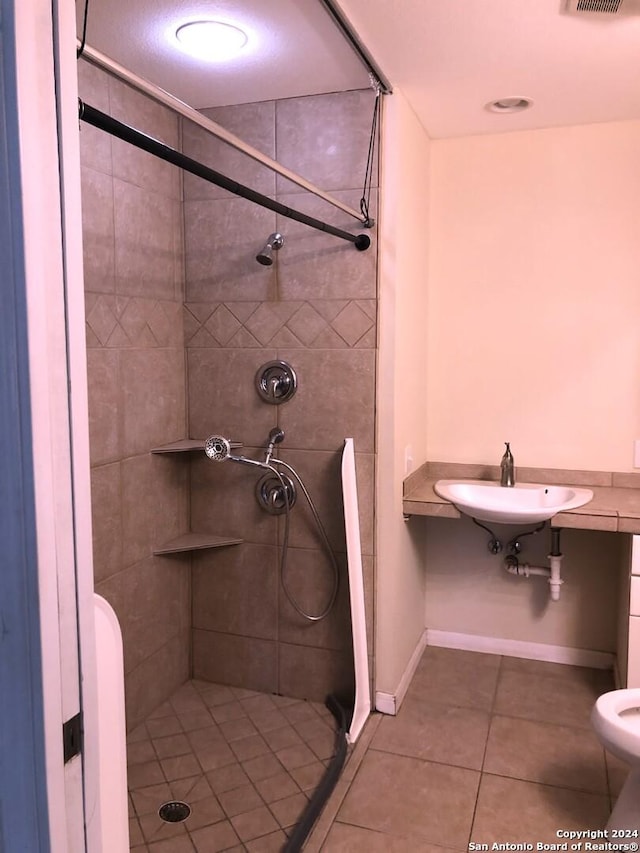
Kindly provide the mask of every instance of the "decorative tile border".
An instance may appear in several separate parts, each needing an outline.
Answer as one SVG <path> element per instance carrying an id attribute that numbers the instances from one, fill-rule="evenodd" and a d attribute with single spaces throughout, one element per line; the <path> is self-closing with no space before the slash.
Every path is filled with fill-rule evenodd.
<path id="1" fill-rule="evenodd" d="M 143 347 L 183 347 L 183 332 L 180 320 L 181 303 L 176 302 L 106 294 L 86 293 L 86 319 L 87 345 L 94 348 Z"/>
<path id="2" fill-rule="evenodd" d="M 277 346 L 312 348 L 349 348 L 360 347 L 373 348 L 376 344 L 376 300 L 315 300 L 311 301 L 193 303 L 184 304 L 184 325 L 185 347 L 228 347 L 233 348 Z"/>

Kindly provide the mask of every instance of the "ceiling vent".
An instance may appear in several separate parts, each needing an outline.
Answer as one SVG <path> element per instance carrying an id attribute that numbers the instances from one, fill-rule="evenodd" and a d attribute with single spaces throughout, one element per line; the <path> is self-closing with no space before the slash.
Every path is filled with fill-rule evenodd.
<path id="1" fill-rule="evenodd" d="M 601 13 L 620 17 L 640 15 L 640 0 L 567 0 L 566 9 L 567 13 L 577 15 L 596 13 Z"/>

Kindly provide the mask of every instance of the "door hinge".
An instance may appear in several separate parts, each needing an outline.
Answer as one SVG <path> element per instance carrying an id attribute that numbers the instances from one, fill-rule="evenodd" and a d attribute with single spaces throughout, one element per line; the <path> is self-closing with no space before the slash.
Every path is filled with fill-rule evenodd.
<path id="1" fill-rule="evenodd" d="M 82 712 L 78 712 L 75 716 L 63 723 L 63 751 L 65 764 L 75 756 L 82 752 L 83 733 L 82 724 Z"/>

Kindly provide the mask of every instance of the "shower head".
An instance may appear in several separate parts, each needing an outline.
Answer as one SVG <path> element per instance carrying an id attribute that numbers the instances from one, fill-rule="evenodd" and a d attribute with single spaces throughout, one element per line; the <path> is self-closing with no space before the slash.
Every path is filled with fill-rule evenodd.
<path id="1" fill-rule="evenodd" d="M 231 454 L 231 443 L 226 437 L 215 435 L 210 437 L 206 440 L 204 450 L 209 459 L 216 462 L 223 462 L 227 460 L 235 462 L 267 469 L 272 470 L 265 463 L 242 456 L 238 456 Z"/>
<path id="2" fill-rule="evenodd" d="M 276 232 L 271 234 L 268 238 L 265 247 L 256 255 L 256 259 L 261 265 L 270 266 L 273 262 L 273 251 L 279 250 L 284 245 L 284 238 L 280 233 Z"/>
<path id="3" fill-rule="evenodd" d="M 204 449 L 206 454 L 211 461 L 222 462 L 229 458 L 231 449 L 230 441 L 224 437 L 215 435 L 210 437 L 206 440 Z"/>

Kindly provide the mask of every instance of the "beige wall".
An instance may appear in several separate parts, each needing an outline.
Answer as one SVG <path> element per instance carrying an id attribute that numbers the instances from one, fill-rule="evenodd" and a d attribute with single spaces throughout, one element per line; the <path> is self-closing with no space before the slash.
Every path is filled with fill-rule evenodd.
<path id="1" fill-rule="evenodd" d="M 180 175 L 177 170 L 87 125 L 81 125 L 81 145 L 84 264 L 86 300 L 95 590 L 108 599 L 117 613 L 123 633 L 128 727 L 133 727 L 189 676 L 190 557 L 153 557 L 153 549 L 188 529 L 188 467 L 184 461 L 149 454 L 150 448 L 186 437 L 185 382 L 182 318 L 183 272 Z M 170 112 L 82 61 L 79 66 L 80 95 L 90 104 L 173 145 L 178 144 L 178 119 Z"/>
<path id="2" fill-rule="evenodd" d="M 469 518 L 457 520 L 432 519 L 426 522 L 427 531 L 425 555 L 427 568 L 425 622 L 428 628 L 465 634 L 588 650 L 616 653 L 617 643 L 618 593 L 626 536 L 611 533 L 565 530 L 561 535 L 563 585 L 557 603 L 550 600 L 548 583 L 545 577 L 520 578 L 509 574 L 503 568 L 504 554 L 493 556 L 487 548 L 488 534 L 475 526 Z M 523 542 L 521 561 L 540 566 L 548 566 L 549 534 L 545 532 Z M 495 525 L 495 531 L 504 543 L 520 531 L 515 527 Z"/>
<path id="3" fill-rule="evenodd" d="M 428 363 L 428 455 L 431 460 L 498 463 L 505 440 L 511 440 L 516 465 L 626 471 L 633 469 L 633 441 L 640 436 L 638 317 L 640 313 L 640 172 L 638 165 L 640 122 L 625 122 L 436 141 L 433 145 L 432 204 Z"/>
<path id="4" fill-rule="evenodd" d="M 640 434 L 638 322 L 640 315 L 640 173 L 636 161 L 640 143 L 639 121 L 437 141 L 433 143 L 431 256 L 428 322 L 428 459 L 498 463 L 506 440 L 510 440 L 517 465 L 627 471 L 633 468 L 633 442 Z M 564 585 L 559 602 L 550 604 L 544 579 L 524 581 L 506 574 L 501 559 L 486 551 L 486 534 L 465 518 L 459 522 L 436 520 L 428 522 L 427 548 L 426 626 L 443 630 L 613 652 L 616 648 L 616 597 L 624 537 L 609 534 L 568 531 L 562 535 Z M 522 560 L 546 566 L 548 534 L 527 541 Z M 503 539 L 517 531 L 502 527 Z"/>
<path id="5" fill-rule="evenodd" d="M 426 458 L 426 415 L 427 279 L 429 224 L 429 189 L 430 141 L 401 92 L 397 91 L 383 102 L 380 240 L 380 327 L 377 402 L 378 458 L 377 487 L 377 550 L 378 554 L 376 644 L 376 690 L 394 694 L 424 630 L 424 570 L 422 548 L 424 526 L 419 523 L 404 523 L 402 513 L 402 483 L 405 476 L 405 448 L 409 447 L 417 465 Z"/>

